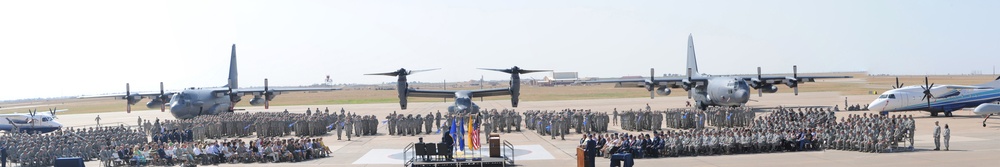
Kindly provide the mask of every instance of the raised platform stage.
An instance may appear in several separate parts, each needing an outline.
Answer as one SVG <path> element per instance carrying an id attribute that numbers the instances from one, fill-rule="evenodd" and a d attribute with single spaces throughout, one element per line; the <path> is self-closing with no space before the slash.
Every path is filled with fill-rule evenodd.
<path id="1" fill-rule="evenodd" d="M 504 157 L 484 157 L 479 161 L 465 160 L 467 161 L 433 161 L 429 162 L 417 161 L 413 161 L 410 166 L 415 167 L 445 167 L 456 166 L 454 167 L 463 166 L 473 166 L 494 167 L 513 166 L 512 164 L 508 164 Z"/>

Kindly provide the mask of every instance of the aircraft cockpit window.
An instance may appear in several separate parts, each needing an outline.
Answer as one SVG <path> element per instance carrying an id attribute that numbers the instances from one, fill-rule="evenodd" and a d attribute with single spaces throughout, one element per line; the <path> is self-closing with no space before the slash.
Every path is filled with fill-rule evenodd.
<path id="1" fill-rule="evenodd" d="M 877 98 L 879 99 L 883 99 L 888 98 L 888 95 L 882 94 L 884 95 L 881 95 Z"/>
<path id="2" fill-rule="evenodd" d="M 890 99 L 895 99 L 896 98 L 894 94 L 889 94 L 888 97 Z"/>

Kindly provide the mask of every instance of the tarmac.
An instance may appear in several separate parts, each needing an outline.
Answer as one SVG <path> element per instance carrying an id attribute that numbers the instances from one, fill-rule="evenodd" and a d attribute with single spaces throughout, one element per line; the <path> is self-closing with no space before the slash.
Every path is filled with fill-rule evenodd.
<path id="1" fill-rule="evenodd" d="M 970 110 L 955 111 L 955 117 L 930 117 L 927 112 L 895 112 L 890 115 L 913 115 L 917 122 L 916 135 L 916 151 L 891 153 L 867 153 L 835 150 L 804 152 L 750 154 L 648 159 L 635 159 L 635 166 L 942 166 L 999 166 L 992 163 L 1000 153 L 1000 120 L 994 119 L 987 121 L 987 127 L 982 126 L 983 116 L 974 115 Z M 385 124 L 381 124 L 379 135 L 358 137 L 350 141 L 336 139 L 336 133 L 323 137 L 324 142 L 333 150 L 332 157 L 293 163 L 224 164 L 220 166 L 255 166 L 260 165 L 297 166 L 394 167 L 402 166 L 401 149 L 421 137 L 427 142 L 439 142 L 442 135 L 433 133 L 424 136 L 388 136 Z M 516 166 L 528 166 L 567 167 L 576 165 L 575 148 L 579 146 L 580 134 L 567 135 L 567 140 L 550 140 L 548 136 L 542 136 L 522 128 L 523 132 L 500 133 L 501 140 L 506 140 L 514 145 Z M 685 97 L 659 97 L 655 99 L 645 98 L 577 100 L 555 101 L 522 101 L 516 111 L 535 110 L 589 109 L 610 114 L 612 110 L 644 109 L 647 103 L 654 109 L 682 108 L 689 99 Z M 838 118 L 849 114 L 876 113 L 857 111 L 843 111 L 845 98 L 852 104 L 866 104 L 878 96 L 874 95 L 843 96 L 836 92 L 809 92 L 795 96 L 789 93 L 766 94 L 762 97 L 752 97 L 748 106 L 755 107 L 798 106 L 839 106 L 842 111 L 837 113 Z M 339 112 L 341 108 L 353 113 L 368 115 L 374 114 L 380 119 L 393 112 L 405 114 L 424 114 L 437 111 L 446 112 L 446 108 L 454 102 L 409 103 L 409 110 L 399 110 L 399 103 L 336 105 L 291 106 L 273 106 L 268 110 L 258 107 L 250 107 L 238 112 L 280 112 L 286 109 L 291 112 L 304 112 L 306 108 L 329 108 L 331 112 Z M 127 126 L 134 125 L 138 117 L 145 119 L 173 119 L 169 113 L 157 110 L 134 110 L 130 113 L 119 111 L 100 113 L 59 115 L 57 120 L 67 127 L 85 127 L 96 126 L 95 118 L 99 115 L 103 126 L 123 124 Z M 952 130 L 951 151 L 931 151 L 934 147 L 931 136 L 934 121 L 940 121 L 942 127 L 948 123 Z M 495 109 L 511 108 L 509 100 L 475 102 L 483 109 Z M 595 166 L 608 166 L 610 159 L 598 158 Z M 610 132 L 626 132 L 615 126 L 610 126 Z M 89 161 L 86 166 L 99 166 L 99 161 Z"/>

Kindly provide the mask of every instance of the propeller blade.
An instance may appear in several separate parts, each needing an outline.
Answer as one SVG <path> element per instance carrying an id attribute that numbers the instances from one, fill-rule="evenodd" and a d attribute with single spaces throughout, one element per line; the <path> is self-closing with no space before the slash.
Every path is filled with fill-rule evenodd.
<path id="1" fill-rule="evenodd" d="M 761 67 L 757 67 L 758 81 L 763 82 L 761 72 Z M 758 88 L 757 87 L 759 97 L 762 97 L 762 92 L 761 87 L 762 87 L 761 83 L 754 83 L 757 84 Z"/>
<path id="2" fill-rule="evenodd" d="M 266 77 L 264 80 L 264 93 L 265 97 L 264 99 L 265 109 L 269 109 L 269 104 L 271 93 L 270 95 L 268 84 L 268 80 Z"/>
<path id="3" fill-rule="evenodd" d="M 518 73 L 523 74 L 531 73 L 540 72 L 551 72 L 554 70 L 520 70 L 520 72 Z"/>
<path id="4" fill-rule="evenodd" d="M 484 70 L 495 71 L 507 73 L 511 73 L 513 72 L 509 69 L 500 69 L 484 68 L 478 68 L 476 69 Z"/>
<path id="5" fill-rule="evenodd" d="M 163 82 L 160 82 L 160 96 L 159 98 L 161 102 L 161 112 L 165 112 L 165 106 L 167 103 L 165 96 L 164 89 L 164 87 Z"/>
<path id="6" fill-rule="evenodd" d="M 363 74 L 366 75 L 377 75 L 392 76 L 397 76 L 400 74 L 397 72 L 388 72 L 386 73 L 379 73 Z"/>
<path id="7" fill-rule="evenodd" d="M 126 83 L 126 93 L 125 97 L 126 103 L 126 109 L 127 113 L 130 113 L 131 109 L 131 100 L 132 98 L 130 92 L 130 88 L 129 83 Z"/>
<path id="8" fill-rule="evenodd" d="M 793 78 L 796 80 L 793 82 L 797 83 L 794 85 L 797 85 L 793 88 L 794 92 L 794 95 L 798 96 L 798 88 L 797 84 L 799 80 L 799 78 L 797 76 L 797 65 L 793 65 Z"/>
<path id="9" fill-rule="evenodd" d="M 692 92 L 691 94 L 693 87 L 694 83 L 691 83 L 692 75 L 692 68 L 687 68 L 687 75 L 689 84 L 685 86 L 689 87 L 688 88 L 687 93 L 688 91 L 688 99 L 691 99 L 692 97 Z"/>
<path id="10" fill-rule="evenodd" d="M 648 89 L 650 93 L 650 98 L 653 99 L 654 99 L 655 91 L 656 87 L 655 89 L 656 82 L 655 84 L 654 79 L 655 73 L 654 68 L 650 68 L 650 75 L 649 82 L 646 84 L 650 87 Z"/>
<path id="11" fill-rule="evenodd" d="M 438 70 L 441 68 L 436 68 L 432 69 L 428 69 L 418 70 L 413 70 L 409 71 L 406 73 L 407 75 L 415 73 L 422 72 L 431 71 Z"/>

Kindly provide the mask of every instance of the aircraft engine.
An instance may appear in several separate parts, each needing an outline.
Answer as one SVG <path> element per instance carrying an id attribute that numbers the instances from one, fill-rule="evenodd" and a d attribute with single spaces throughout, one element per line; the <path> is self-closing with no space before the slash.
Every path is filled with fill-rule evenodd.
<path id="1" fill-rule="evenodd" d="M 658 95 L 665 96 L 669 95 L 671 93 L 671 89 L 669 89 L 669 88 L 665 86 L 660 86 L 662 87 L 657 88 L 656 92 Z"/>
<path id="2" fill-rule="evenodd" d="M 765 86 L 761 88 L 760 88 L 762 92 L 767 93 L 774 93 L 778 91 L 778 87 L 773 85 L 769 85 Z"/>
<path id="3" fill-rule="evenodd" d="M 249 101 L 250 105 L 255 106 L 259 106 L 264 105 L 264 103 L 265 99 L 260 96 L 254 96 L 254 98 Z"/>
<path id="4" fill-rule="evenodd" d="M 147 108 L 151 108 L 150 109 L 154 108 L 158 108 L 162 106 L 165 102 L 162 100 L 165 100 L 157 97 L 155 97 L 150 100 L 150 101 L 146 103 Z"/>

